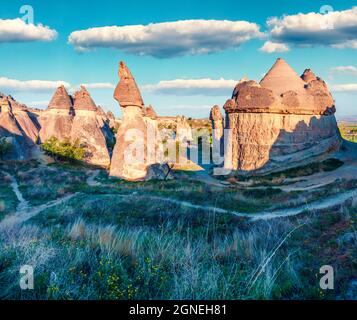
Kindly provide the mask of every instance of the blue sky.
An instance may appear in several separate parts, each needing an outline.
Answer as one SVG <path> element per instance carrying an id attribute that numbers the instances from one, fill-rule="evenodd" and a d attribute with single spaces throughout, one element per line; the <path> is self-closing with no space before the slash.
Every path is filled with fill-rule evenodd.
<path id="1" fill-rule="evenodd" d="M 0 31 L 5 27 L 1 20 L 8 21 L 24 16 L 19 11 L 21 6 L 30 5 L 33 9 L 35 26 L 41 24 L 48 27 L 51 32 L 41 29 L 33 36 L 29 30 L 28 35 L 11 34 L 7 37 L 0 35 L 0 78 L 0 91 L 13 94 L 17 100 L 34 106 L 45 107 L 55 90 L 47 83 L 27 83 L 31 80 L 63 81 L 69 84 L 72 89 L 85 82 L 96 103 L 120 116 L 119 107 L 113 99 L 110 84 L 115 85 L 118 80 L 117 72 L 118 62 L 124 60 L 134 75 L 138 84 L 144 88 L 142 92 L 145 103 L 153 105 L 159 115 L 182 114 L 193 117 L 206 117 L 211 106 L 215 104 L 222 106 L 229 97 L 233 88 L 230 80 L 238 80 L 244 77 L 259 80 L 279 56 L 283 57 L 299 74 L 309 67 L 326 81 L 334 91 L 338 117 L 357 116 L 357 12 L 351 11 L 356 1 L 313 1 L 309 0 L 293 1 L 193 1 L 148 1 L 90 0 L 32 1 L 3 0 L 0 15 Z M 333 26 L 317 28 L 321 15 L 331 15 Z M 186 20 L 216 21 L 197 31 L 194 23 Z M 183 35 L 177 35 L 174 30 L 176 21 L 186 21 L 181 25 L 188 31 Z M 119 26 L 115 31 L 119 38 L 107 40 L 106 36 L 112 37 L 112 32 L 103 31 L 104 26 Z M 272 53 L 260 50 L 266 41 L 274 43 Z M 305 29 L 306 16 L 298 17 L 299 12 L 305 15 L 312 12 L 318 14 L 309 16 L 309 28 Z M 98 28 L 102 35 L 98 40 L 96 32 L 82 32 L 90 28 Z M 145 26 L 128 31 L 119 27 L 135 25 Z M 188 79 L 196 81 L 191 89 L 184 84 Z M 236 24 L 237 20 L 251 23 L 246 27 Z M 180 43 L 188 37 L 193 40 L 186 45 Z M 222 21 L 227 20 L 231 22 L 221 30 Z M 77 31 L 81 33 L 72 37 L 73 41 L 69 41 L 70 34 Z M 268 26 L 267 21 L 274 17 L 278 18 Z M 172 90 L 166 90 L 165 81 L 171 86 Z M 283 15 L 290 16 L 292 20 L 284 20 Z M 154 24 L 154 29 L 145 29 L 150 24 Z M 324 5 L 329 5 L 328 12 L 324 10 Z M 78 48 L 84 45 L 88 51 Z M 142 33 L 146 38 L 143 42 Z"/>

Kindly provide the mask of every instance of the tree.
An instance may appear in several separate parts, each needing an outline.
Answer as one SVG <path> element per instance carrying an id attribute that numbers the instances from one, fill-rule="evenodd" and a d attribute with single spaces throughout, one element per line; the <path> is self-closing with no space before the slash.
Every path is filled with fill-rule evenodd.
<path id="1" fill-rule="evenodd" d="M 52 137 L 44 142 L 41 146 L 45 153 L 55 158 L 56 159 L 73 162 L 76 161 L 80 161 L 84 159 L 85 153 L 85 147 L 80 144 L 78 140 L 72 142 L 68 139 L 62 140 L 64 141 L 59 141 L 56 137 Z"/>

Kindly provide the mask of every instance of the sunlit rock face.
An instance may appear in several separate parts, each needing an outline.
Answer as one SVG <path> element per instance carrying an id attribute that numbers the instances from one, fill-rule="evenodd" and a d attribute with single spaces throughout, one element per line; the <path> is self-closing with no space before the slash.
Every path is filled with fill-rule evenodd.
<path id="1" fill-rule="evenodd" d="M 0 138 L 3 138 L 11 146 L 9 150 L 2 158 L 2 160 L 23 160 L 36 159 L 40 157 L 40 152 L 38 147 L 35 143 L 38 137 L 38 127 L 31 118 L 29 110 L 25 106 L 18 103 L 10 96 L 1 95 L 0 96 Z"/>
<path id="2" fill-rule="evenodd" d="M 59 86 L 53 96 L 46 111 L 41 114 L 40 119 L 41 130 L 40 131 L 40 142 L 42 143 L 54 136 L 60 141 L 68 139 L 73 142 L 78 141 L 86 150 L 84 160 L 86 163 L 106 167 L 110 166 L 110 158 L 106 141 L 105 132 L 108 136 L 108 140 L 113 138 L 111 131 L 105 127 L 107 126 L 104 111 L 96 106 L 89 93 L 83 85 L 80 90 L 74 93 L 73 97 L 69 95 L 64 86 Z"/>
<path id="3" fill-rule="evenodd" d="M 165 164 L 156 163 L 157 159 L 155 153 L 157 147 L 156 140 L 156 133 L 157 127 L 155 119 L 156 115 L 152 107 L 145 108 L 142 97 L 134 78 L 124 62 L 120 62 L 119 67 L 119 74 L 120 80 L 114 92 L 114 97 L 118 102 L 122 111 L 122 120 L 116 136 L 116 144 L 114 148 L 109 175 L 131 181 L 136 181 L 152 179 L 165 179 L 168 174 L 168 166 Z"/>
<path id="4" fill-rule="evenodd" d="M 78 140 L 85 148 L 86 150 L 84 161 L 90 164 L 106 167 L 110 166 L 110 158 L 105 137 L 102 130 L 103 122 L 99 121 L 98 116 L 100 112 L 97 108 L 89 93 L 83 85 L 80 90 L 74 93 L 73 98 L 74 103 L 73 107 L 75 115 L 73 119 L 71 131 L 71 140 L 74 141 Z"/>
<path id="5" fill-rule="evenodd" d="M 40 142 L 43 143 L 52 137 L 54 137 L 61 141 L 65 140 L 70 138 L 74 114 L 72 97 L 70 97 L 67 91 L 64 86 L 60 86 L 55 92 L 52 98 L 46 111 L 42 113 L 39 120 L 41 125 L 40 134 Z"/>
<path id="6" fill-rule="evenodd" d="M 335 111 L 334 101 L 324 81 L 314 75 L 312 71 L 307 69 L 300 78 L 291 67 L 283 59 L 278 59 L 274 65 L 259 83 L 252 81 L 242 81 L 238 83 L 231 97 L 224 106 L 226 113 L 226 128 L 232 129 L 225 152 L 225 167 L 243 174 L 252 172 L 261 173 L 278 170 L 307 163 L 316 159 L 327 157 L 329 153 L 339 148 L 341 140 L 334 115 Z"/>

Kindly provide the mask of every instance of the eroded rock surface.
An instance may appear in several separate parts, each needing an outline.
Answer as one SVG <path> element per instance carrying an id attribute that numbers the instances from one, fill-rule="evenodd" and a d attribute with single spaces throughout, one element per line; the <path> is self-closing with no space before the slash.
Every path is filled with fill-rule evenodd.
<path id="1" fill-rule="evenodd" d="M 262 172 L 272 171 L 306 163 L 318 157 L 326 157 L 330 152 L 338 149 L 341 140 L 334 115 L 335 109 L 334 101 L 325 82 L 316 76 L 310 69 L 306 69 L 301 78 L 283 59 L 278 59 L 274 65 L 259 83 L 252 81 L 240 81 L 233 91 L 232 98 L 228 99 L 224 107 L 226 114 L 226 126 L 231 132 L 225 154 L 225 168 L 237 170 L 241 173 Z"/>
<path id="2" fill-rule="evenodd" d="M 40 139 L 42 143 L 54 136 L 60 141 L 68 139 L 73 142 L 78 141 L 86 150 L 84 161 L 90 164 L 106 167 L 110 166 L 110 158 L 107 146 L 107 141 L 113 140 L 113 136 L 111 131 L 108 126 L 105 112 L 96 106 L 89 93 L 83 85 L 80 90 L 74 93 L 72 98 L 63 85 L 56 90 L 46 111 L 41 114 L 40 121 L 41 126 L 40 135 Z"/>
<path id="3" fill-rule="evenodd" d="M 3 155 L 2 160 L 26 160 L 38 158 L 40 154 L 39 148 L 35 143 L 38 136 L 38 129 L 34 122 L 31 119 L 27 109 L 24 105 L 19 105 L 11 96 L 0 95 L 0 138 L 3 138 L 10 146 L 8 151 Z"/>
<path id="4" fill-rule="evenodd" d="M 116 144 L 114 148 L 110 170 L 110 175 L 116 177 L 131 181 L 136 181 L 152 179 L 162 179 L 166 177 L 165 171 L 167 171 L 167 164 L 156 163 L 156 129 L 157 127 L 155 119 L 151 119 L 146 109 L 140 92 L 134 78 L 124 62 L 120 62 L 119 67 L 119 74 L 120 80 L 114 92 L 114 97 L 118 102 L 122 111 L 122 120 L 116 136 Z"/>
<path id="5" fill-rule="evenodd" d="M 73 103 L 72 98 L 68 93 L 64 86 L 60 86 L 55 92 L 52 98 L 46 111 L 43 112 L 40 117 L 40 123 L 41 127 L 40 132 L 40 142 L 43 143 L 52 137 L 57 138 L 60 142 L 66 139 L 70 139 L 72 126 L 74 115 Z"/>

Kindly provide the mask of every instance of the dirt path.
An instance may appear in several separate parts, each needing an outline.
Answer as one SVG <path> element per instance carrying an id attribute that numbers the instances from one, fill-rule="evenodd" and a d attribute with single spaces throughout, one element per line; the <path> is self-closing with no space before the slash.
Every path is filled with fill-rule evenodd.
<path id="1" fill-rule="evenodd" d="M 259 220 L 267 220 L 271 219 L 291 216 L 298 215 L 306 211 L 316 211 L 331 208 L 337 205 L 341 205 L 350 199 L 357 199 L 357 189 L 355 189 L 350 191 L 336 195 L 324 198 L 324 199 L 316 201 L 295 207 L 291 208 L 271 210 L 272 211 L 263 211 L 252 213 L 247 213 L 236 211 L 228 210 L 211 206 L 197 205 L 192 203 L 171 198 L 149 195 L 139 195 L 135 193 L 131 195 L 136 197 L 145 199 L 165 201 L 171 203 L 195 209 L 208 210 L 218 213 L 228 214 L 232 214 L 239 217 L 243 217 L 248 218 L 254 221 Z M 126 197 L 130 196 L 130 195 L 126 195 Z"/>
<path id="2" fill-rule="evenodd" d="M 101 170 L 94 170 L 88 177 L 86 181 L 86 183 L 90 186 L 96 186 L 101 185 L 101 183 L 95 180 L 98 175 L 99 175 L 100 171 Z"/>
<path id="3" fill-rule="evenodd" d="M 18 184 L 15 178 L 12 176 L 8 174 L 8 176 L 11 180 L 11 181 L 10 185 L 17 198 L 19 202 L 19 203 L 16 209 L 18 211 L 24 210 L 28 209 L 29 205 L 28 203 L 23 197 L 22 193 L 20 192 Z"/>
<path id="4" fill-rule="evenodd" d="M 229 186 L 230 185 L 229 183 L 227 184 L 223 183 L 217 179 L 216 179 L 207 173 L 207 171 L 203 170 L 199 170 L 201 171 L 195 171 L 192 177 L 193 180 L 203 182 L 209 185 L 216 186 L 216 187 L 225 188 Z"/>
<path id="5" fill-rule="evenodd" d="M 35 207 L 28 207 L 18 211 L 17 210 L 15 214 L 11 214 L 5 217 L 0 223 L 0 230 L 3 230 L 7 228 L 12 227 L 28 220 L 38 214 L 44 210 L 61 204 L 64 203 L 77 195 L 79 193 L 75 193 L 66 196 Z"/>
<path id="6" fill-rule="evenodd" d="M 15 177 L 7 173 L 3 173 L 8 177 L 10 181 L 10 185 L 17 198 L 19 203 L 16 209 L 16 212 L 5 217 L 0 223 L 0 230 L 10 227 L 23 222 L 31 218 L 39 213 L 44 210 L 61 204 L 67 201 L 77 195 L 77 193 L 71 194 L 59 199 L 54 200 L 38 206 L 32 207 L 29 204 L 23 197 Z"/>

